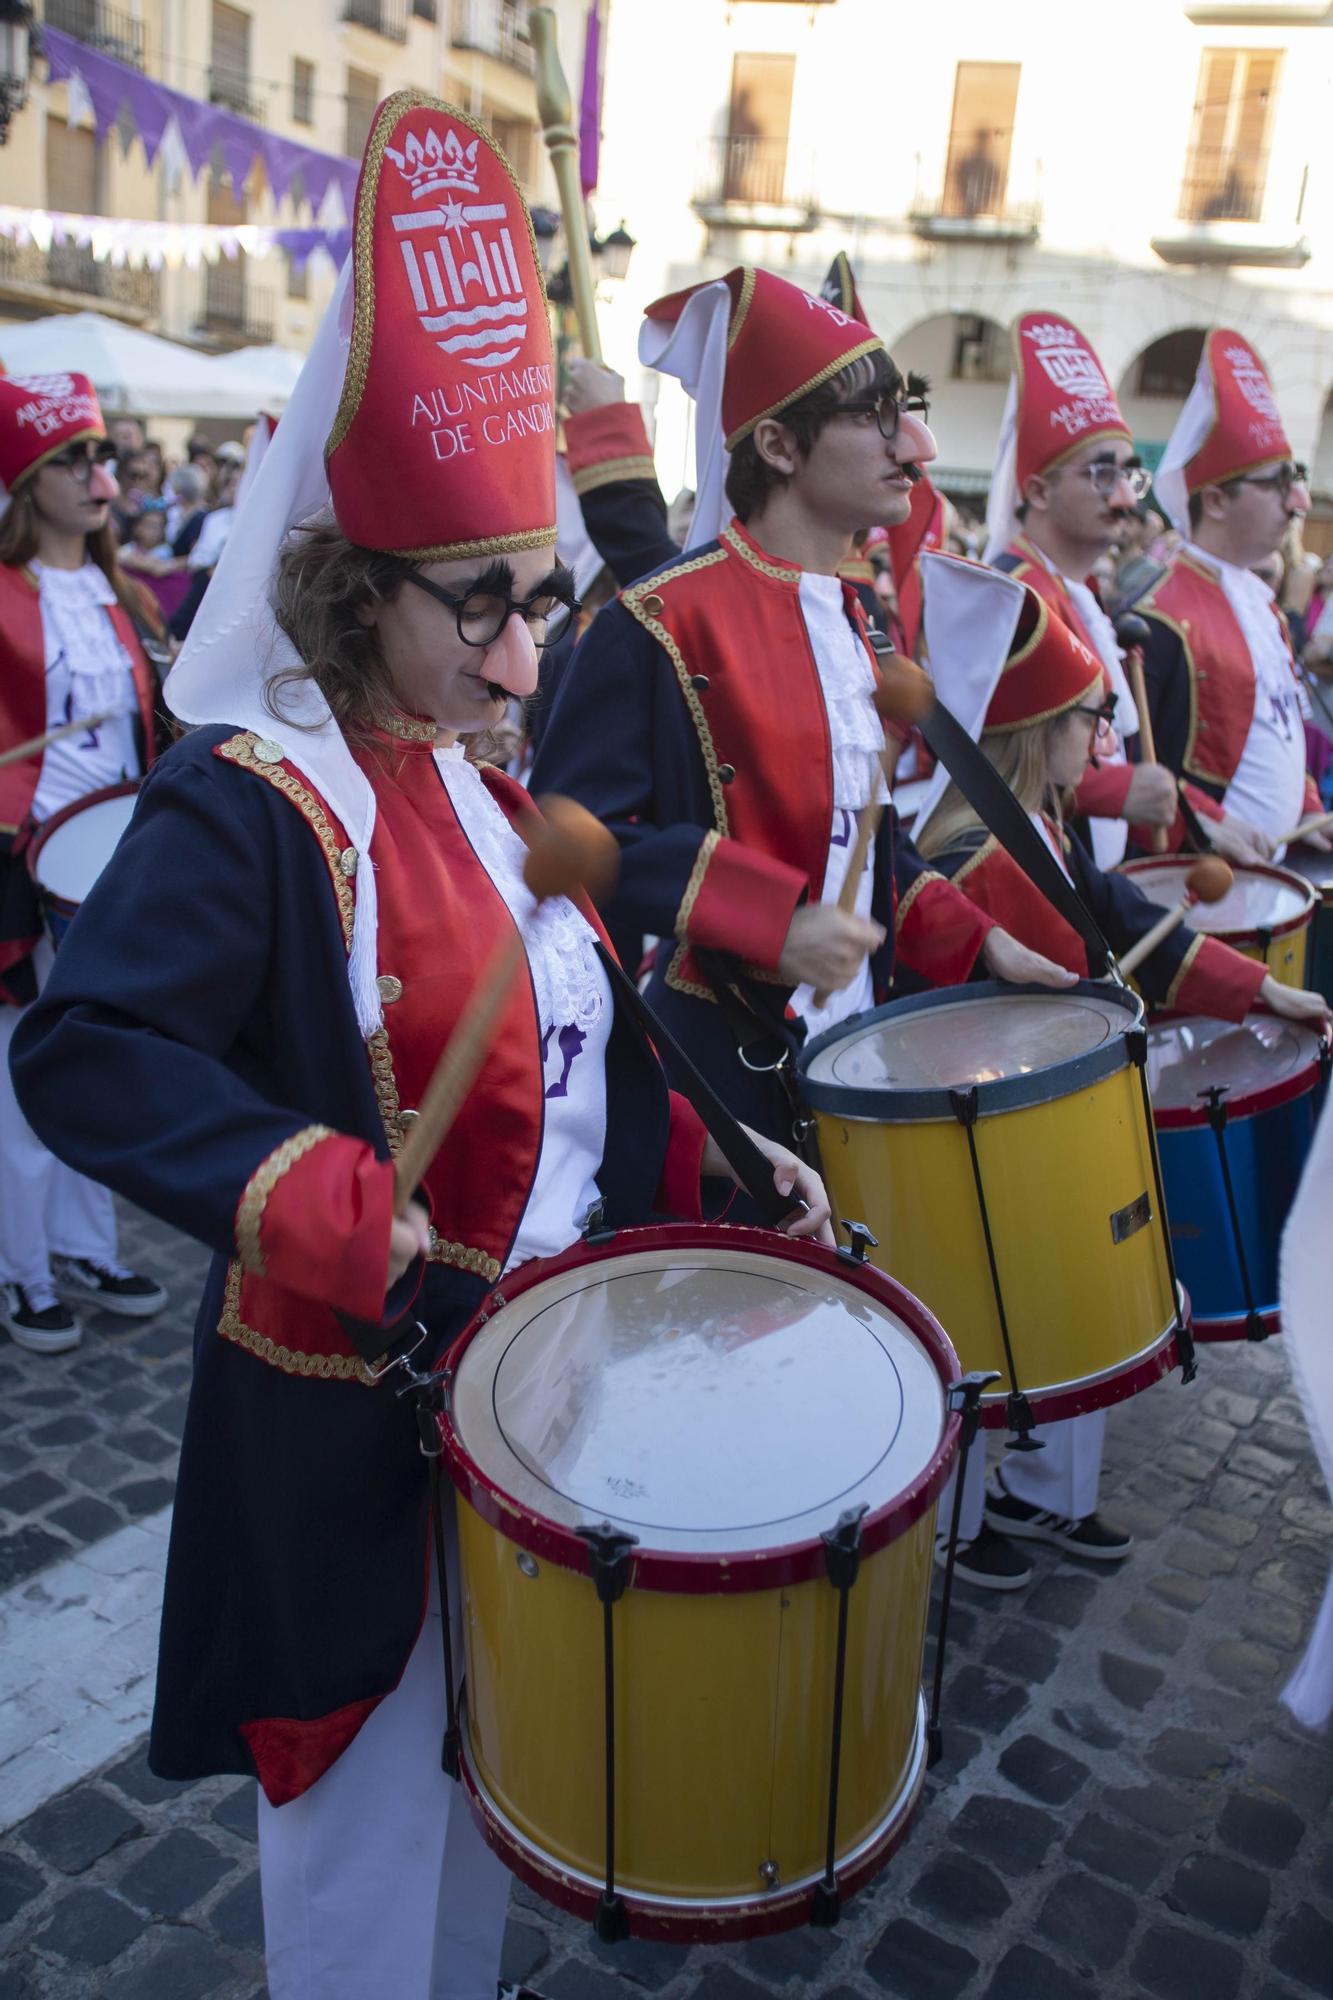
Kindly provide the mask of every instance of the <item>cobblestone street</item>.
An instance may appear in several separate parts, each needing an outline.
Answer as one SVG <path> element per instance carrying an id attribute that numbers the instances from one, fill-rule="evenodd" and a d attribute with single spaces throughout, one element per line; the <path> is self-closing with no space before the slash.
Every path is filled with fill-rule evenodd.
<path id="1" fill-rule="evenodd" d="M 1333 1552 L 1333 1518 L 1290 1387 L 1281 1344 L 1204 1349 L 1195 1386 L 1170 1382 L 1110 1413 L 1103 1510 L 1140 1538 L 1129 1562 L 1104 1574 L 1038 1546 L 1034 1585 L 1010 1598 L 958 1588 L 945 1713 L 946 1758 L 931 1774 L 913 1833 L 879 1882 L 849 1906 L 840 1928 L 728 1948 L 598 1947 L 585 1929 L 515 1890 L 504 1971 L 557 2000 L 796 2000 L 1091 2000 L 1304 2000 L 1333 1993 L 1333 1740 L 1311 1738 L 1287 1718 L 1276 1697 L 1304 1642 Z M 154 1780 L 143 1761 L 161 1564 L 203 1253 L 126 1211 L 121 1254 L 171 1287 L 172 1309 L 148 1327 L 99 1319 L 75 1355 L 43 1359 L 0 1344 L 0 1862 L 0 2000 L 257 2000 L 264 1990 L 253 1784 L 232 1777 L 184 1787 Z"/>

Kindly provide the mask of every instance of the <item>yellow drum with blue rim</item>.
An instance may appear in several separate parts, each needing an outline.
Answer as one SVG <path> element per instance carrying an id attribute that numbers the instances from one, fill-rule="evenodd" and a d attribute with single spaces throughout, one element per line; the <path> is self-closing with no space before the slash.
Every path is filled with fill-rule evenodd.
<path id="1" fill-rule="evenodd" d="M 630 1231 L 528 1266 L 502 1283 L 451 1353 L 443 1443 L 457 1493 L 467 1669 L 461 1721 L 463 1777 L 485 1837 L 521 1878 L 561 1906 L 595 1917 L 611 1877 L 634 1936 L 706 1940 L 771 1931 L 807 1921 L 824 1880 L 832 1820 L 836 1894 L 846 1895 L 881 1867 L 906 1829 L 925 1774 L 920 1680 L 938 1495 L 955 1457 L 960 1420 L 947 1407 L 958 1365 L 945 1336 L 919 1302 L 866 1263 L 757 1230 L 705 1227 Z M 604 1606 L 591 1573 L 619 1548 L 618 1594 Z M 835 1582 L 837 1536 L 855 1545 L 854 1581 Z M 843 1661 L 840 1729 L 833 1722 L 839 1656 Z"/>
<path id="2" fill-rule="evenodd" d="M 1187 921 L 1196 932 L 1221 939 L 1251 959 L 1264 963 L 1277 982 L 1300 989 L 1306 985 L 1308 945 L 1317 898 L 1313 887 L 1290 869 L 1261 864 L 1233 866 L 1234 882 L 1226 896 L 1212 904 L 1198 903 L 1191 909 Z M 1145 857 L 1124 863 L 1122 869 L 1152 901 L 1167 909 L 1175 906 L 1186 896 L 1186 881 L 1193 858 Z"/>
<path id="3" fill-rule="evenodd" d="M 823 1173 L 838 1216 L 865 1221 L 879 1240 L 871 1258 L 914 1292 L 947 1327 L 965 1370 L 996 1370 L 1001 1378 L 985 1400 L 985 1422 L 996 1427 L 1024 1413 L 1010 1398 L 1023 1397 L 1038 1421 L 1077 1414 L 1130 1396 L 1174 1366 L 1185 1334 L 1180 1326 L 1144 1070 L 1147 1048 L 1141 1002 L 1124 987 L 1087 982 L 1065 991 L 986 984 L 939 991 L 891 1003 L 819 1036 L 800 1057 L 801 1094 L 817 1130 Z"/>

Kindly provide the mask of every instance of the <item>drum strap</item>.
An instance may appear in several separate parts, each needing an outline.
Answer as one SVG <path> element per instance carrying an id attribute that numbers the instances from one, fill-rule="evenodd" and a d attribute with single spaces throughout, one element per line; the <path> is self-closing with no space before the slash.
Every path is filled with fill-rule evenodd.
<path id="1" fill-rule="evenodd" d="M 596 948 L 617 1002 L 622 1003 L 648 1043 L 655 1048 L 675 1087 L 693 1107 L 733 1170 L 739 1182 L 770 1226 L 776 1227 L 801 1211 L 803 1205 L 779 1194 L 774 1186 L 772 1165 L 649 1004 L 613 955 L 600 942 Z"/>
<path id="2" fill-rule="evenodd" d="M 1080 937 L 1086 949 L 1091 976 L 1100 977 L 1110 969 L 1112 955 L 1101 930 L 1079 894 L 1033 826 L 1014 793 L 949 709 L 937 700 L 920 726 L 928 747 L 944 766 L 961 792 L 1005 850 Z"/>

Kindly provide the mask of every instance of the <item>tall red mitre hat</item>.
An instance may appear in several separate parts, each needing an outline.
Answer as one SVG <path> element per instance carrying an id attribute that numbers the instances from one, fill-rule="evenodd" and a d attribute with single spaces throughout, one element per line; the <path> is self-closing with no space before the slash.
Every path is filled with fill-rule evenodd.
<path id="1" fill-rule="evenodd" d="M 1027 478 L 1044 474 L 1074 450 L 1094 440 L 1117 438 L 1132 442 L 1132 437 L 1097 355 L 1088 341 L 1072 323 L 1055 312 L 1034 311 L 1021 314 L 1013 326 L 1014 363 L 1018 390 L 1015 479 L 1020 498 Z"/>
<path id="2" fill-rule="evenodd" d="M 985 714 L 983 731 L 1007 731 L 1049 720 L 1070 709 L 1092 693 L 1102 691 L 1104 675 L 1103 663 L 1029 587 L 1024 585 L 1024 599 L 1007 656 Z"/>
<path id="3" fill-rule="evenodd" d="M 1294 455 L 1282 423 L 1267 370 L 1254 348 L 1238 332 L 1223 328 L 1209 332 L 1199 370 L 1211 380 L 1213 417 L 1205 439 L 1183 468 L 1188 493 Z"/>
<path id="4" fill-rule="evenodd" d="M 482 127 L 460 110 L 413 90 L 388 98 L 377 110 L 363 161 L 355 206 L 351 345 L 342 396 L 325 454 L 334 513 L 344 534 L 357 545 L 429 561 L 510 551 L 554 542 L 556 532 L 554 367 L 546 303 L 530 216 L 507 159 Z"/>
<path id="5" fill-rule="evenodd" d="M 883 347 L 881 339 L 839 307 L 763 269 L 737 267 L 724 276 L 732 301 L 727 332 L 727 356 L 722 401 L 722 421 L 726 450 L 731 451 L 765 417 L 776 414 L 861 356 Z M 649 321 L 673 326 L 690 300 L 705 287 L 696 285 L 653 302 L 645 311 Z"/>
<path id="6" fill-rule="evenodd" d="M 62 373 L 7 375 L 0 372 L 0 483 L 10 492 L 54 454 L 77 441 L 105 438 L 106 432 L 96 394 L 89 378 L 80 374 Z"/>

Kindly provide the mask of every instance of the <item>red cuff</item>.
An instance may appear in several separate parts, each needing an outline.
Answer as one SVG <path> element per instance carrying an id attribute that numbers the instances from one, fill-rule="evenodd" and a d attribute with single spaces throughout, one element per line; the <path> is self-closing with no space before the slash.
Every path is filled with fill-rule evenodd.
<path id="1" fill-rule="evenodd" d="M 378 1323 L 384 1311 L 394 1187 L 393 1162 L 378 1160 L 369 1145 L 314 1124 L 291 1135 L 262 1162 L 247 1183 L 236 1209 L 235 1236 L 242 1268 L 298 1294 L 321 1301 L 359 1319 Z"/>
<path id="2" fill-rule="evenodd" d="M 997 925 L 951 882 L 929 870 L 918 876 L 895 910 L 895 952 L 909 967 L 936 985 L 945 986 L 962 983 L 970 976 L 989 932 Z"/>
<path id="3" fill-rule="evenodd" d="M 1122 818 L 1136 767 L 1128 764 L 1108 763 L 1098 766 L 1089 766 L 1075 791 L 1075 808 L 1079 814 L 1094 817 L 1117 819 Z"/>
<path id="4" fill-rule="evenodd" d="M 673 1091 L 670 1095 L 670 1130 L 654 1205 L 657 1210 L 678 1220 L 692 1222 L 702 1221 L 701 1190 L 701 1164 L 708 1136 L 707 1129 L 688 1101 Z"/>
<path id="5" fill-rule="evenodd" d="M 601 485 L 633 479 L 647 479 L 656 483 L 656 471 L 641 409 L 637 404 L 616 403 L 573 414 L 565 419 L 564 434 L 566 459 L 576 493 L 581 495 Z"/>
<path id="6" fill-rule="evenodd" d="M 793 915 L 808 889 L 807 879 L 800 871 L 733 840 L 709 832 L 702 841 L 675 922 L 676 939 L 699 948 L 725 951 L 762 970 L 776 971 Z"/>
<path id="7" fill-rule="evenodd" d="M 1269 967 L 1263 962 L 1252 960 L 1219 939 L 1201 936 L 1174 979 L 1165 1004 L 1186 1013 L 1201 1014 L 1236 1023 L 1242 1022 L 1256 1002 Z"/>

